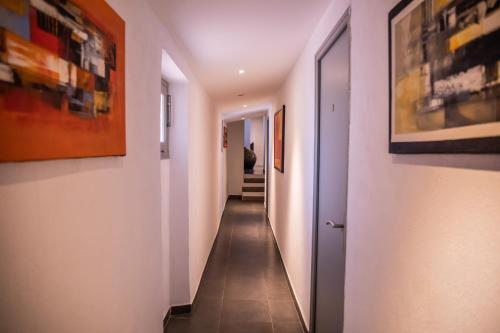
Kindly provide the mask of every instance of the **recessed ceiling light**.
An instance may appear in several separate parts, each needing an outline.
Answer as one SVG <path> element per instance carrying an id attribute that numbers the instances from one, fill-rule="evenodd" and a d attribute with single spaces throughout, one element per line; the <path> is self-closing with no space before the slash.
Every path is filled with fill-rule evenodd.
<path id="1" fill-rule="evenodd" d="M 243 105 L 244 108 L 248 108 L 247 107 L 246 103 L 245 105 Z"/>
<path id="2" fill-rule="evenodd" d="M 245 74 L 246 71 L 243 69 L 239 69 L 238 73 L 241 75 Z"/>

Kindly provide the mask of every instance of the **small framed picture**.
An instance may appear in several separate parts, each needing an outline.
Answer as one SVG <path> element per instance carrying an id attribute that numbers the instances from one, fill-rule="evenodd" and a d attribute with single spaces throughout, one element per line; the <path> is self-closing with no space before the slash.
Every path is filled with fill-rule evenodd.
<path id="1" fill-rule="evenodd" d="M 223 148 L 228 148 L 228 128 L 227 126 L 223 124 Z"/>

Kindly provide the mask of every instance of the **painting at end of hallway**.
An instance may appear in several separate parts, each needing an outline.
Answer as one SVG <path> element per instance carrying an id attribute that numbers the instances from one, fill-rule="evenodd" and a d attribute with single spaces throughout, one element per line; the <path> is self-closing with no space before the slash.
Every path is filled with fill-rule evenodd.
<path id="1" fill-rule="evenodd" d="M 283 104 L 283 108 L 274 114 L 274 168 L 284 174 L 284 152 L 285 146 L 284 142 L 285 134 L 285 107 Z"/>
<path id="2" fill-rule="evenodd" d="M 390 153 L 500 153 L 500 0 L 403 0 L 389 13 L 390 70 Z"/>
<path id="3" fill-rule="evenodd" d="M 0 162 L 7 162 L 107 156 L 122 156 L 126 154 L 125 131 L 125 23 L 104 0 L 0 0 Z"/>
<path id="4" fill-rule="evenodd" d="M 228 127 L 225 125 L 223 125 L 223 148 L 228 148 Z"/>

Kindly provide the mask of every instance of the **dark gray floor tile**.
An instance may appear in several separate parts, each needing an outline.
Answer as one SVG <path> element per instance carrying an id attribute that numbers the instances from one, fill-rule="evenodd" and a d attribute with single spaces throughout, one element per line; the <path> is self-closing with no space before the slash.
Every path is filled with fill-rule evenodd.
<path id="1" fill-rule="evenodd" d="M 239 300 L 267 300 L 267 292 L 265 281 L 263 277 L 238 277 L 232 276 L 231 278 L 227 279 L 224 292 L 224 299 Z"/>
<path id="2" fill-rule="evenodd" d="M 165 332 L 168 333 L 219 333 L 219 322 L 210 322 L 196 321 L 191 319 L 187 319 L 174 317 L 170 319 Z"/>
<path id="3" fill-rule="evenodd" d="M 274 332 L 275 333 L 304 333 L 302 326 L 299 322 L 273 322 Z"/>
<path id="4" fill-rule="evenodd" d="M 167 327 L 165 331 L 167 333 L 189 333 L 189 326 L 190 322 L 189 319 L 175 318 L 170 318 Z"/>
<path id="5" fill-rule="evenodd" d="M 270 278 L 266 279 L 266 288 L 267 295 L 269 300 L 274 300 L 293 301 L 292 295 L 287 282 L 283 276 L 278 277 Z"/>
<path id="6" fill-rule="evenodd" d="M 191 320 L 191 321 L 189 325 L 189 333 L 218 333 L 219 331 L 220 322 L 202 322 L 195 320 Z"/>
<path id="7" fill-rule="evenodd" d="M 223 333 L 273 333 L 272 324 L 270 323 L 246 323 L 243 325 L 240 323 L 234 323 L 230 324 L 222 324 L 220 332 Z"/>
<path id="8" fill-rule="evenodd" d="M 244 323 L 252 322 L 265 323 L 265 322 L 270 323 L 271 319 L 268 305 L 266 301 L 242 300 L 228 300 L 224 299 L 222 315 L 221 321 L 223 324 Z"/>
<path id="9" fill-rule="evenodd" d="M 191 311 L 190 317 L 193 321 L 207 323 L 219 322 L 221 317 L 222 309 L 222 299 L 198 298 L 193 306 L 192 313 Z"/>
<path id="10" fill-rule="evenodd" d="M 269 300 L 269 306 L 271 315 L 273 322 L 289 322 L 298 321 L 298 318 L 295 306 L 293 302 L 289 301 L 273 300 Z"/>
<path id="11" fill-rule="evenodd" d="M 230 200 L 227 204 L 216 241 L 201 282 L 192 313 L 183 318 L 175 318 L 168 324 L 168 332 L 173 333 L 183 332 L 196 333 L 200 332 L 207 333 L 225 332 L 234 333 L 244 332 L 259 333 L 273 333 L 273 324 L 275 333 L 302 332 L 291 294 L 289 289 L 279 253 L 274 243 L 272 232 L 266 221 L 263 204 Z"/>
<path id="12" fill-rule="evenodd" d="M 275 300 L 291 302 L 293 303 L 294 301 L 293 297 L 287 289 L 275 288 L 277 289 L 272 289 L 267 291 L 268 298 L 271 302 L 271 300 Z"/>
<path id="13" fill-rule="evenodd" d="M 231 280 L 241 278 L 256 278 L 254 279 L 260 278 L 265 279 L 265 270 L 258 266 L 246 265 L 242 263 L 237 264 L 232 264 L 228 266 L 227 275 L 227 280 Z"/>
<path id="14" fill-rule="evenodd" d="M 225 279 L 223 278 L 214 278 L 210 279 L 203 279 L 200 284 L 199 289 L 197 293 L 197 297 L 204 298 L 213 298 L 222 299 L 224 291 Z"/>
<path id="15" fill-rule="evenodd" d="M 208 263 L 203 275 L 202 280 L 207 279 L 219 279 L 224 280 L 227 272 L 228 266 L 227 262 L 224 260 L 215 260 L 208 262 Z"/>

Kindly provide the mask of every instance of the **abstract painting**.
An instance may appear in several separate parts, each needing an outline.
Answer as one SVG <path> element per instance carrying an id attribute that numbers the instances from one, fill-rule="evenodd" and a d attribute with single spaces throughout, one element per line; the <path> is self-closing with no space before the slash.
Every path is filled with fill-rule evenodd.
<path id="1" fill-rule="evenodd" d="M 284 174 L 284 157 L 285 143 L 284 138 L 285 140 L 285 105 L 283 108 L 274 114 L 274 168 Z"/>
<path id="2" fill-rule="evenodd" d="M 390 153 L 500 153 L 500 14 L 500 0 L 403 0 L 389 13 L 390 70 Z"/>
<path id="3" fill-rule="evenodd" d="M 229 144 L 228 146 L 228 128 L 223 122 L 223 148 L 228 148 Z"/>
<path id="4" fill-rule="evenodd" d="M 104 0 L 0 0 L 0 162 L 108 156 L 122 156 L 126 154 L 125 135 L 125 26 L 124 22 Z"/>

